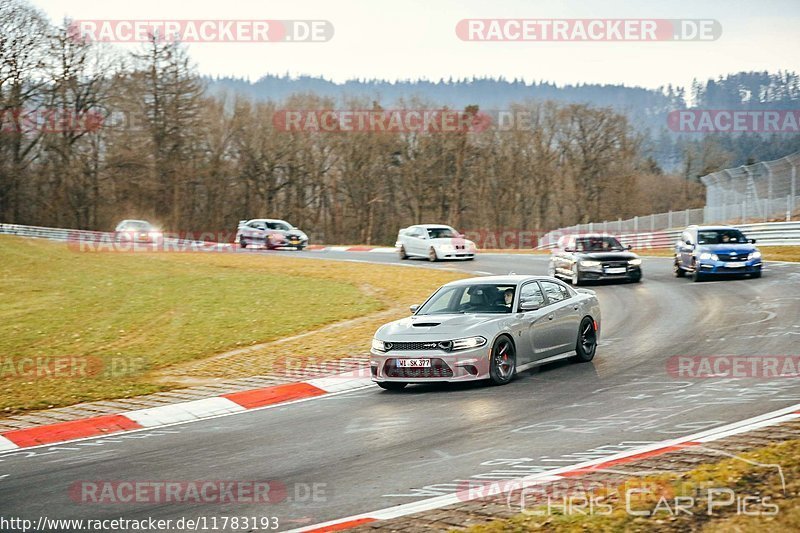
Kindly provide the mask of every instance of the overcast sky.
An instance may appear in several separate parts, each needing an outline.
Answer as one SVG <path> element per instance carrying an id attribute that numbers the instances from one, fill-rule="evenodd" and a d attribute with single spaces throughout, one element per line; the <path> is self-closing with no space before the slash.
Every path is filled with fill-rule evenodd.
<path id="1" fill-rule="evenodd" d="M 335 36 L 327 43 L 206 43 L 189 45 L 190 53 L 202 74 L 239 76 L 255 80 L 266 74 L 312 74 L 339 81 L 353 78 L 412 79 L 423 78 L 432 80 L 478 76 L 490 76 L 569 83 L 609 83 L 655 87 L 669 83 L 688 86 L 694 77 L 701 79 L 744 70 L 800 70 L 800 0 L 625 0 L 527 0 L 216 0 L 32 0 L 56 22 L 66 16 L 77 19 L 325 19 L 334 24 Z M 563 42 L 463 42 L 455 35 L 456 22 L 466 18 L 622 18 L 717 19 L 722 25 L 722 38 L 713 42 L 587 43 Z"/>

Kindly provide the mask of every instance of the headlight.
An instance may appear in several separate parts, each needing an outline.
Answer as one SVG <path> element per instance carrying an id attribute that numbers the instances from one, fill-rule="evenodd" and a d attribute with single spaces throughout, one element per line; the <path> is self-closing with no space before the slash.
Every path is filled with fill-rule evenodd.
<path id="1" fill-rule="evenodd" d="M 452 351 L 461 350 L 475 348 L 485 345 L 487 341 L 484 337 L 480 336 L 476 336 L 467 338 L 459 339 L 452 341 Z"/>
<path id="2" fill-rule="evenodd" d="M 372 343 L 372 349 L 376 350 L 377 351 L 384 352 L 386 351 L 384 342 L 375 338 L 373 338 Z"/>
<path id="3" fill-rule="evenodd" d="M 748 260 L 758 259 L 762 257 L 762 255 L 760 251 L 756 250 L 757 251 L 751 252 L 748 256 Z"/>
<path id="4" fill-rule="evenodd" d="M 454 249 L 453 245 L 447 244 L 442 244 L 438 247 L 443 251 L 453 251 Z"/>
<path id="5" fill-rule="evenodd" d="M 632 259 L 628 261 L 629 265 L 631 265 L 636 266 L 641 265 L 642 261 L 643 260 L 636 258 L 638 259 Z"/>
<path id="6" fill-rule="evenodd" d="M 592 260 L 581 260 L 579 265 L 586 267 L 597 267 L 601 266 L 601 262 L 600 261 Z"/>
<path id="7" fill-rule="evenodd" d="M 718 260 L 718 255 L 707 252 L 704 252 L 700 254 L 699 259 L 702 260 L 714 260 L 714 261 Z"/>

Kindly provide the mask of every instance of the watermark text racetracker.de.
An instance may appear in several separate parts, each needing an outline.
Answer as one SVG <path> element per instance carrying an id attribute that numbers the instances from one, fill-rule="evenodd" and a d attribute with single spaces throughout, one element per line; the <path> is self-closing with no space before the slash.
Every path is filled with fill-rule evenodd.
<path id="1" fill-rule="evenodd" d="M 70 25 L 70 34 L 74 39 L 85 41 L 120 43 L 138 43 L 147 42 L 152 39 L 188 43 L 276 43 L 299 42 L 326 42 L 331 40 L 334 34 L 333 24 L 326 20 L 267 20 L 263 19 L 241 20 L 215 19 L 191 20 L 132 20 L 98 20 L 75 20 Z"/>
<path id="2" fill-rule="evenodd" d="M 458 22 L 455 29 L 457 37 L 463 41 L 482 42 L 502 41 L 519 42 L 548 42 L 561 41 L 584 42 L 608 42 L 697 41 L 713 41 L 721 37 L 722 29 L 720 22 L 713 19 L 608 19 L 604 18 L 586 19 L 498 19 L 463 19 Z"/>
<path id="3" fill-rule="evenodd" d="M 0 380 L 9 379 L 41 380 L 46 379 L 105 378 L 118 377 L 141 373 L 148 369 L 147 361 L 144 357 L 116 356 L 103 357 L 93 356 L 64 355 L 62 356 L 0 356 Z"/>
<path id="4" fill-rule="evenodd" d="M 684 133 L 787 133 L 793 134 L 800 133 L 800 109 L 767 110 L 688 109 L 671 111 L 667 116 L 667 126 L 672 131 Z"/>
<path id="5" fill-rule="evenodd" d="M 699 356 L 677 355 L 669 358 L 666 364 L 667 373 L 672 377 L 678 379 L 752 378 L 761 379 L 800 378 L 800 355 L 705 355 Z"/>

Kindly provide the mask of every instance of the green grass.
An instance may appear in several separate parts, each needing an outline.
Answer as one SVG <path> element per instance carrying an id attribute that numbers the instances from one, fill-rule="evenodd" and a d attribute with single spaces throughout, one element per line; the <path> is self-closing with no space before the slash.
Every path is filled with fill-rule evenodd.
<path id="1" fill-rule="evenodd" d="M 96 399 L 130 396 L 170 388 L 147 379 L 149 372 L 176 364 L 306 331 L 322 325 L 375 312 L 385 306 L 379 299 L 362 291 L 356 278 L 315 275 L 299 266 L 291 268 L 280 258 L 245 256 L 241 254 L 141 254 L 76 252 L 62 244 L 2 236 L 0 244 L 0 410 L 11 413 Z M 88 369 L 63 372 L 58 377 L 34 376 L 18 365 L 26 357 L 79 358 Z"/>
<path id="2" fill-rule="evenodd" d="M 764 261 L 800 261 L 800 246 L 763 246 L 758 249 L 762 252 Z M 647 249 L 644 248 L 632 250 L 642 256 L 673 257 L 675 252 L 671 249 Z"/>

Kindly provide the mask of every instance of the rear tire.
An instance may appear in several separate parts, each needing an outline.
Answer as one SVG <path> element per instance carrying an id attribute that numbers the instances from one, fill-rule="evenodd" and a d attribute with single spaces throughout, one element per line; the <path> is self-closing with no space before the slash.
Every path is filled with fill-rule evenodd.
<path id="1" fill-rule="evenodd" d="M 596 352 L 597 344 L 597 336 L 593 319 L 587 316 L 581 321 L 578 332 L 578 339 L 576 345 L 576 355 L 573 359 L 577 362 L 588 362 L 592 360 Z"/>
<path id="2" fill-rule="evenodd" d="M 406 387 L 407 383 L 401 382 L 377 382 L 378 386 L 385 390 L 392 391 L 400 391 Z"/>
<path id="3" fill-rule="evenodd" d="M 498 385 L 504 385 L 512 380 L 516 372 L 516 361 L 515 348 L 513 343 L 509 337 L 503 335 L 497 338 L 494 343 L 492 350 L 490 362 L 490 379 L 493 384 Z"/>

